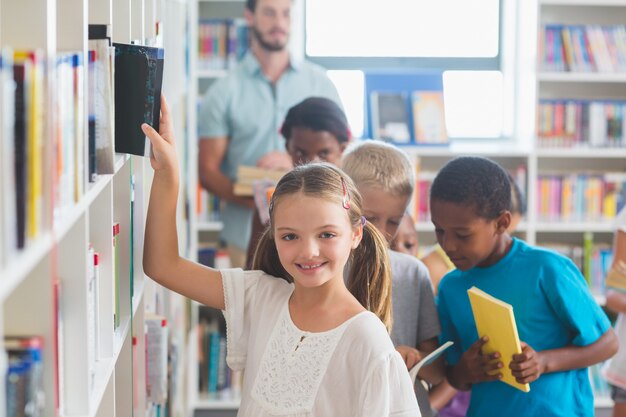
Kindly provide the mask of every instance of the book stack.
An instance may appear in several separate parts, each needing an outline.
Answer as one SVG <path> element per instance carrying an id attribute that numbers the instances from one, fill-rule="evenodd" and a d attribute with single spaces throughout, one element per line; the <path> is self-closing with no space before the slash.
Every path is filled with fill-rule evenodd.
<path id="1" fill-rule="evenodd" d="M 238 170 L 237 181 L 234 186 L 234 194 L 238 196 L 244 196 L 249 197 L 254 195 L 254 186 L 255 182 L 262 181 L 278 182 L 285 173 L 284 171 L 264 169 L 262 168 L 247 166 L 240 166 Z"/>

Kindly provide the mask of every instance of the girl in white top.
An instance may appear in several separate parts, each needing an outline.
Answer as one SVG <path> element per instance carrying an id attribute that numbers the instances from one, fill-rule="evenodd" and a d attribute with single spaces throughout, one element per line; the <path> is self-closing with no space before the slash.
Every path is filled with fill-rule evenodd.
<path id="1" fill-rule="evenodd" d="M 238 416 L 334 416 L 349 417 L 420 416 L 409 375 L 400 355 L 396 352 L 388 334 L 391 324 L 391 284 L 385 241 L 373 226 L 362 221 L 361 198 L 350 179 L 338 169 L 326 164 L 315 164 L 297 168 L 285 175 L 278 184 L 271 200 L 269 226 L 259 243 L 254 262 L 255 271 L 245 272 L 239 269 L 216 271 L 178 256 L 177 232 L 175 220 L 179 179 L 172 125 L 167 103 L 162 98 L 160 134 L 146 124 L 141 127 L 153 145 L 152 167 L 155 171 L 147 214 L 143 262 L 146 274 L 165 287 L 214 308 L 224 310 L 227 326 L 227 363 L 232 369 L 245 370 L 242 399 Z M 357 266 L 345 285 L 342 272 L 348 261 Z"/>

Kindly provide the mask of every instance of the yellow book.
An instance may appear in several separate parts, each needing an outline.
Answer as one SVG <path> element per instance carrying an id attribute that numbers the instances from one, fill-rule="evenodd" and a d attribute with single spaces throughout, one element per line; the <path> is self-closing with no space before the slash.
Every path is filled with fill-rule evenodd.
<path id="1" fill-rule="evenodd" d="M 483 347 L 483 353 L 488 353 L 499 352 L 501 356 L 501 360 L 504 367 L 493 372 L 501 372 L 503 376 L 501 381 L 506 383 L 524 392 L 529 392 L 530 388 L 529 384 L 521 384 L 517 382 L 509 367 L 513 355 L 518 354 L 522 352 L 514 315 L 512 306 L 484 292 L 476 287 L 472 287 L 468 291 L 473 314 L 476 324 L 479 337 L 488 336 L 489 340 Z"/>
<path id="2" fill-rule="evenodd" d="M 239 166 L 237 176 L 237 180 L 234 186 L 234 194 L 238 196 L 253 196 L 253 185 L 255 181 L 266 180 L 278 182 L 286 172 L 279 170 L 273 170 L 249 166 Z"/>

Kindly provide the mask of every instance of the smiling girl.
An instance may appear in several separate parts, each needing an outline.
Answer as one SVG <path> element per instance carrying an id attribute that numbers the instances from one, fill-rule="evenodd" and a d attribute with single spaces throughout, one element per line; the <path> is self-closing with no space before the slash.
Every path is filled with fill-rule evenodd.
<path id="1" fill-rule="evenodd" d="M 258 270 L 244 272 L 240 269 L 217 271 L 178 256 L 176 209 L 179 180 L 172 125 L 167 105 L 163 99 L 160 134 L 146 124 L 141 127 L 152 143 L 154 154 L 151 162 L 155 171 L 147 214 L 144 253 L 145 273 L 163 286 L 211 307 L 223 310 L 227 325 L 227 363 L 232 369 L 245 370 L 242 398 L 238 416 L 420 416 L 406 367 L 387 334 L 391 324 L 390 288 L 391 283 L 384 240 L 374 227 L 363 221 L 360 196 L 351 181 L 342 171 L 328 164 L 315 164 L 299 167 L 288 173 L 278 183 L 270 204 L 270 224 L 259 243 L 254 262 Z M 356 266 L 345 284 L 343 276 L 344 267 L 349 260 Z"/>

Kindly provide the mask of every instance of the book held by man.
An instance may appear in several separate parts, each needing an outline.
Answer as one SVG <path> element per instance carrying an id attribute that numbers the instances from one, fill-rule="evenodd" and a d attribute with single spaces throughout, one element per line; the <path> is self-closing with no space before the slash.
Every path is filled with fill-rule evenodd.
<path id="1" fill-rule="evenodd" d="M 476 287 L 467 290 L 479 337 L 489 336 L 489 341 L 481 348 L 484 354 L 499 352 L 503 367 L 493 372 L 502 374 L 501 381 L 524 392 L 530 392 L 530 384 L 522 384 L 516 381 L 509 366 L 515 353 L 519 355 L 522 351 L 512 306 L 490 295 Z"/>

